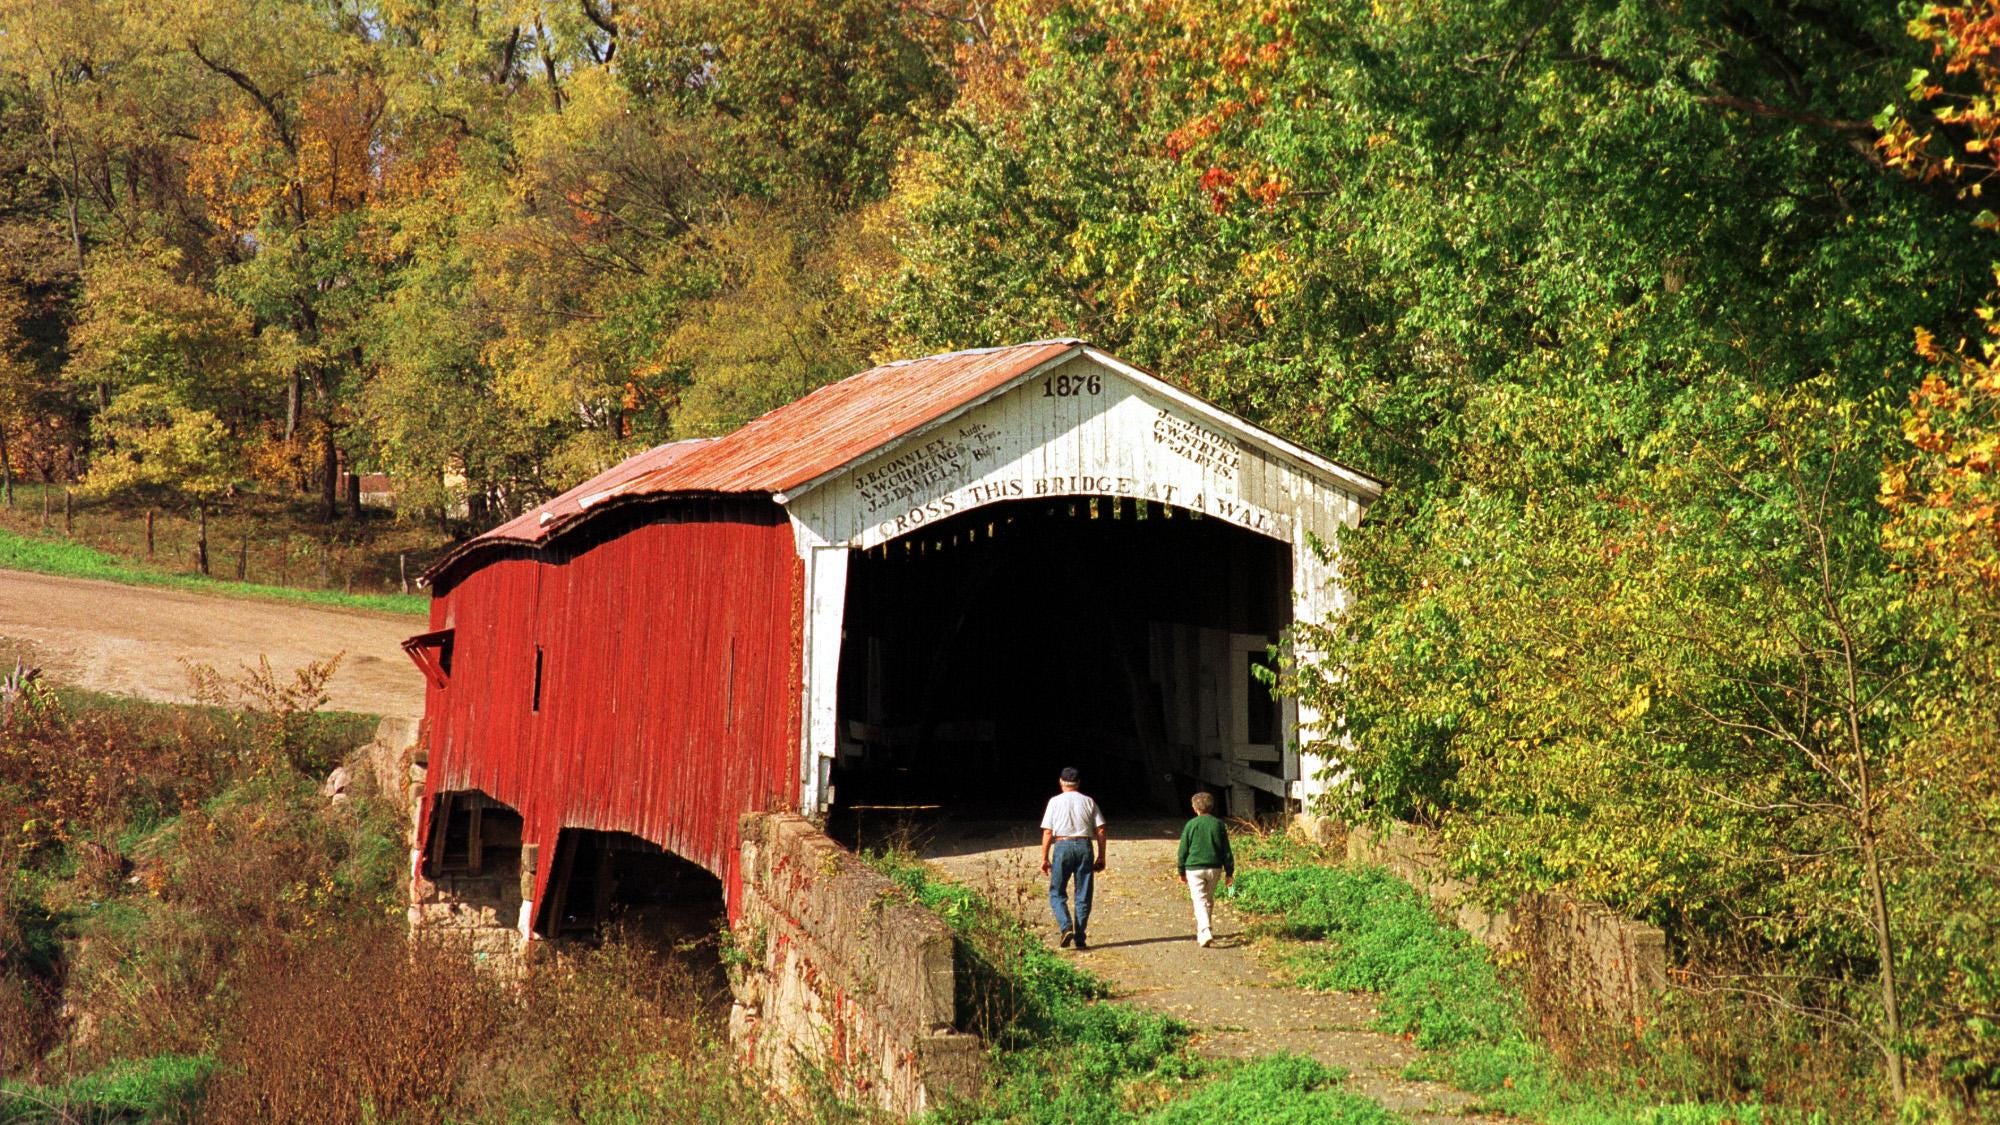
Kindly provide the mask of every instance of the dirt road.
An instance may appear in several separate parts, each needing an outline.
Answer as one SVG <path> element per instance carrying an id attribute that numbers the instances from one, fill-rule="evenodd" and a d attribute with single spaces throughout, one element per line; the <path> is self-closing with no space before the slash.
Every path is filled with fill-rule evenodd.
<path id="1" fill-rule="evenodd" d="M 1405 1080 L 1400 1072 L 1422 1052 L 1406 1041 L 1370 1029 L 1376 1010 L 1369 995 L 1315 993 L 1288 986 L 1263 964 L 1242 934 L 1242 922 L 1225 903 L 1217 903 L 1215 944 L 1205 950 L 1194 945 L 1187 891 L 1173 867 L 1180 821 L 1119 824 L 1110 845 L 1108 871 L 1097 878 L 1088 952 L 1065 954 L 1112 983 L 1119 1000 L 1177 1016 L 1196 1028 L 1195 1050 L 1213 1058 L 1246 1058 L 1288 1050 L 1350 1071 L 1347 1089 L 1371 1098 L 1419 1125 L 1500 1125 L 1499 1120 L 1470 1112 L 1478 1099 L 1440 1084 Z M 939 828 L 919 851 L 945 874 L 1019 914 L 1047 938 L 1053 938 L 1044 877 L 1039 874 L 1039 831 L 1030 823 L 1004 825 L 959 823 Z"/>
<path id="2" fill-rule="evenodd" d="M 416 617 L 225 597 L 0 570 L 0 660 L 9 669 L 18 657 L 57 682 L 94 690 L 178 703 L 191 700 L 187 662 L 208 664 L 229 677 L 264 655 L 282 676 L 313 660 L 345 654 L 329 686 L 329 708 L 417 719 L 423 708 L 423 679 L 400 649 L 401 640 L 426 628 Z"/>

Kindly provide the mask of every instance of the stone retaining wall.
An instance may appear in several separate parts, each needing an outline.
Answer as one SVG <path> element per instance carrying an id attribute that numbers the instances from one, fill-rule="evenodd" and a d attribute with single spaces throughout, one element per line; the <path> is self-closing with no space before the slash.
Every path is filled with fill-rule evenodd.
<path id="1" fill-rule="evenodd" d="M 731 1037 L 743 1054 L 789 1091 L 823 1079 L 838 1093 L 899 1115 L 917 1114 L 948 1094 L 970 1095 L 978 1090 L 983 1046 L 978 1037 L 954 1030 L 955 978 L 953 937 L 943 922 L 925 910 L 897 901 L 895 886 L 797 815 L 752 813 L 741 819 L 742 897 L 733 935 L 745 961 L 732 969 Z"/>
<path id="2" fill-rule="evenodd" d="M 530 890 L 534 871 L 534 847 L 519 847 L 518 858 L 496 871 L 477 874 L 446 874 L 430 879 L 423 870 L 420 841 L 415 837 L 425 791 L 426 765 L 419 724 L 406 719 L 386 718 L 379 724 L 376 737 L 364 751 L 365 764 L 385 795 L 403 793 L 406 802 L 409 856 L 410 898 L 406 916 L 412 935 L 425 934 L 463 943 L 481 965 L 511 976 L 525 971 L 528 943 L 523 903 Z"/>
<path id="3" fill-rule="evenodd" d="M 1424 892 L 1448 918 L 1489 948 L 1519 957 L 1534 968 L 1534 988 L 1555 989 L 1563 1001 L 1579 1010 L 1627 1020 L 1648 1017 L 1668 979 L 1664 933 L 1656 927 L 1616 915 L 1607 908 L 1559 895 L 1534 895 L 1507 910 L 1495 911 L 1480 905 L 1472 885 L 1448 876 L 1432 830 L 1397 822 L 1384 831 L 1355 826 L 1347 832 L 1347 855 L 1350 861 L 1382 866 Z"/>
<path id="4" fill-rule="evenodd" d="M 372 740 L 361 751 L 361 762 L 367 775 L 372 778 L 377 791 L 386 799 L 394 800 L 407 791 L 412 769 L 412 756 L 419 744 L 420 723 L 412 719 L 392 716 L 381 719 Z"/>

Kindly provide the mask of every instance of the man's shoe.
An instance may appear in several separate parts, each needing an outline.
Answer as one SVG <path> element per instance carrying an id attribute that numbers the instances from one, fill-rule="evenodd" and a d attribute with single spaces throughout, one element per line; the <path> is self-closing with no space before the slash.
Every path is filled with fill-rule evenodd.
<path id="1" fill-rule="evenodd" d="M 1064 948 L 1069 948 L 1076 940 L 1076 934 L 1071 930 L 1062 930 L 1060 938 L 1060 946 Z"/>
<path id="2" fill-rule="evenodd" d="M 1086 938 L 1083 934 L 1079 933 L 1075 935 L 1074 948 L 1080 951 L 1085 950 L 1089 948 Z"/>

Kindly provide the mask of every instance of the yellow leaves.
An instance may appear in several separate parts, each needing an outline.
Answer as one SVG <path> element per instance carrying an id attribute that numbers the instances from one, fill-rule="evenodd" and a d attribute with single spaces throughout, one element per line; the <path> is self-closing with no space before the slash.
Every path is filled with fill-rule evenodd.
<path id="1" fill-rule="evenodd" d="M 1268 327 L 1276 322 L 1276 309 L 1286 307 L 1304 285 L 1301 263 L 1279 246 L 1272 246 L 1241 257 L 1237 267 L 1239 275 L 1247 282 L 1252 298 L 1252 305 L 1261 323 Z"/>
<path id="2" fill-rule="evenodd" d="M 1938 80 L 1935 72 L 1918 70 L 1907 86 L 1912 103 L 1965 139 L 1954 144 L 1928 128 L 1921 132 L 1903 115 L 1888 120 L 1876 144 L 1888 165 L 1918 179 L 1958 181 L 1962 196 L 1976 198 L 1982 194 L 1984 180 L 2000 170 L 1992 156 L 2000 139 L 2000 46 L 2000 0 L 1971 0 L 1961 6 L 1932 5 L 1908 25 L 1911 36 L 1932 46 L 1932 54 L 1949 82 Z"/>
<path id="3" fill-rule="evenodd" d="M 217 225 L 234 234 L 250 231 L 277 209 L 288 205 L 293 220 L 345 213 L 369 203 L 382 185 L 377 130 L 386 99 L 372 78 L 328 76 L 312 83 L 300 98 L 291 152 L 266 109 L 246 101 L 235 102 L 201 122 L 196 129 L 196 143 L 189 157 L 187 184 Z"/>
<path id="4" fill-rule="evenodd" d="M 1614 711 L 1613 718 L 1622 723 L 1636 722 L 1650 711 L 1653 699 L 1651 684 L 1640 684 L 1632 693 L 1625 703 Z"/>
<path id="5" fill-rule="evenodd" d="M 377 192 L 380 172 L 376 157 L 376 129 L 385 105 L 384 93 L 371 78 L 330 76 L 316 80 L 301 98 L 294 181 L 306 194 L 308 207 L 317 214 L 339 214 L 361 207 Z"/>
<path id="6" fill-rule="evenodd" d="M 290 178 L 281 144 L 267 117 L 251 106 L 235 106 L 203 121 L 196 127 L 197 143 L 189 158 L 187 183 L 191 193 L 204 202 L 209 218 L 227 232 L 240 233 L 253 228 L 286 191 Z"/>

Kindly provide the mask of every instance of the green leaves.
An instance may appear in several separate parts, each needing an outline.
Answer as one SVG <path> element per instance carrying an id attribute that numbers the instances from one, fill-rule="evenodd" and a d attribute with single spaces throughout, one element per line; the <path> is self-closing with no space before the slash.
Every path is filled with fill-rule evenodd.
<path id="1" fill-rule="evenodd" d="M 1389 478 L 1392 489 L 1340 544 L 1349 611 L 1297 629 L 1338 671 L 1300 669 L 1296 690 L 1344 723 L 1344 813 L 1437 823 L 1460 868 L 1500 893 L 1559 888 L 1657 919 L 1679 935 L 1743 942 L 1788 973 L 1873 982 L 1883 969 L 1877 939 L 1939 909 L 1914 831 L 1973 842 L 1928 818 L 1939 709 L 1924 698 L 1958 681 L 1948 636 L 1882 547 L 1876 475 L 1900 451 L 1896 410 L 1922 373 L 1906 342 L 1911 324 L 1965 324 L 1991 256 L 1950 208 L 1873 164 L 1859 119 L 1890 100 L 1922 54 L 1891 11 L 1837 6 L 1812 19 L 1722 3 L 1456 4 L 1414 12 L 1357 3 L 1293 7 L 1196 0 L 1140 10 L 1076 8 L 997 32 L 1021 78 L 1004 96 L 962 98 L 896 186 L 910 228 L 888 313 L 917 350 L 1063 332 L 1081 333 L 1319 451 Z M 1871 918 L 1864 842 L 1915 900 Z M 1884 1017 L 1862 991 L 1837 989 L 1820 999 L 1866 1022 Z M 1916 1004 L 1929 1004 L 1948 975 L 1909 954 Z"/>

